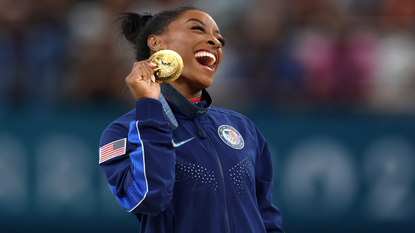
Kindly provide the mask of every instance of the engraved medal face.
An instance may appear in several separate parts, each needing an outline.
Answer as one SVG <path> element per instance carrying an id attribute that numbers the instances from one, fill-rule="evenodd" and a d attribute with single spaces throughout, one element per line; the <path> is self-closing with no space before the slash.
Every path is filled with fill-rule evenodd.
<path id="1" fill-rule="evenodd" d="M 170 50 L 161 50 L 151 55 L 148 61 L 153 63 L 157 66 L 154 70 L 154 74 L 156 79 L 156 82 L 161 83 L 168 83 L 173 81 L 177 79 L 181 75 L 183 68 L 183 63 L 182 59 L 180 55 L 174 51 Z"/>

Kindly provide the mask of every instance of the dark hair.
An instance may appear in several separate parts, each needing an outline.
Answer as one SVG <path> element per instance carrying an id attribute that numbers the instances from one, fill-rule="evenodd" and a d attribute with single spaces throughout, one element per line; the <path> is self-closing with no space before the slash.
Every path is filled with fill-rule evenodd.
<path id="1" fill-rule="evenodd" d="M 132 13 L 124 13 L 122 18 L 123 20 L 121 26 L 122 33 L 128 41 L 132 43 L 136 52 L 136 60 L 138 61 L 148 59 L 150 56 L 150 49 L 147 44 L 147 38 L 151 35 L 159 35 L 165 32 L 166 28 L 184 12 L 190 10 L 199 10 L 191 6 L 183 6 L 172 10 L 168 10 L 162 11 L 157 14 L 153 15 L 146 13 L 142 14 Z"/>

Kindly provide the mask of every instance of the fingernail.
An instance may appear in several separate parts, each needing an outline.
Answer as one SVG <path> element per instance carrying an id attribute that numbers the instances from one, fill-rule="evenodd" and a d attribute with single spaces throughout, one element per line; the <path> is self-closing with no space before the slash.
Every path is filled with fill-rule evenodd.
<path id="1" fill-rule="evenodd" d="M 151 76 L 151 80 L 154 84 L 156 80 L 155 81 L 155 76 L 153 75 Z"/>
<path id="2" fill-rule="evenodd" d="M 158 66 L 154 63 L 150 62 L 151 65 L 156 66 Z"/>

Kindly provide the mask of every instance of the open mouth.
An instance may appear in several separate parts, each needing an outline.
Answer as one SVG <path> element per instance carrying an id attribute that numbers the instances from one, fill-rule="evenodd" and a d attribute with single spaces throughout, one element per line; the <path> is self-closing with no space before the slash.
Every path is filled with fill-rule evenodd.
<path id="1" fill-rule="evenodd" d="M 209 70 L 213 71 L 216 63 L 216 57 L 212 53 L 204 51 L 200 51 L 196 53 L 195 53 L 194 57 L 198 63 Z"/>

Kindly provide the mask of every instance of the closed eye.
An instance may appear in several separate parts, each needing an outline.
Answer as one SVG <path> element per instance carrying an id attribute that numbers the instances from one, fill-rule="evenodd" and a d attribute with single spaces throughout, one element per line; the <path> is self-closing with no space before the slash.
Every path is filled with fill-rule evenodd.
<path id="1" fill-rule="evenodd" d="M 219 40 L 219 41 L 222 45 L 222 47 L 225 46 L 226 42 L 225 38 L 221 37 L 217 39 Z"/>
<path id="2" fill-rule="evenodd" d="M 196 26 L 192 26 L 191 29 L 194 30 L 199 30 L 203 32 L 205 32 L 205 30 L 202 26 L 198 25 Z"/>
<path id="3" fill-rule="evenodd" d="M 203 26 L 199 25 L 194 25 L 196 26 L 192 26 L 191 29 L 194 30 L 198 30 L 202 32 L 205 32 L 205 28 Z M 218 39 L 218 40 L 222 45 L 223 46 L 224 46 L 226 42 L 225 38 L 221 37 L 220 37 L 216 39 Z"/>

